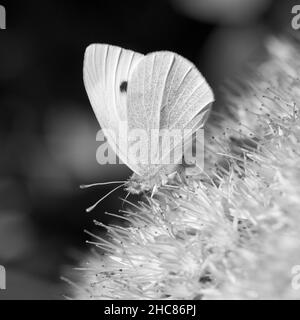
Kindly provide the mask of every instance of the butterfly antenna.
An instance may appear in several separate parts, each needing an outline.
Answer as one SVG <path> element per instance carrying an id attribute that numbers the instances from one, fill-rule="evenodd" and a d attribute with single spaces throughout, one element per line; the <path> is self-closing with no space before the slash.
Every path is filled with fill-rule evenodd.
<path id="1" fill-rule="evenodd" d="M 109 192 L 99 200 L 93 205 L 85 210 L 87 211 L 85 212 L 89 212 L 88 213 L 95 209 L 95 207 L 111 194 L 115 191 L 124 186 L 126 184 L 121 184 L 123 185 L 120 185 L 115 188 Z"/>
<path id="2" fill-rule="evenodd" d="M 111 182 L 97 183 L 86 185 L 80 185 L 80 189 L 85 189 L 97 186 L 102 186 L 114 184 L 121 184 L 119 183 L 123 184 L 126 182 L 124 181 L 113 181 Z"/>

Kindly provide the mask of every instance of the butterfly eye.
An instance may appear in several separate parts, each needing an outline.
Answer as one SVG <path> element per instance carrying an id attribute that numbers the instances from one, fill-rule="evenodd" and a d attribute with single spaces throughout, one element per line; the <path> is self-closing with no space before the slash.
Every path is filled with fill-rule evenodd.
<path id="1" fill-rule="evenodd" d="M 127 83 L 127 81 L 123 81 L 120 86 L 120 91 L 123 92 L 127 92 L 128 81 Z"/>

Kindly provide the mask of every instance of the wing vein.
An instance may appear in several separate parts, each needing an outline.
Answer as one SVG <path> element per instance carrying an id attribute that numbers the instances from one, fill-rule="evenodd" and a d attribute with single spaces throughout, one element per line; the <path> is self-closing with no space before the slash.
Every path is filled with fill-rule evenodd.
<path id="1" fill-rule="evenodd" d="M 167 96 L 166 99 L 166 104 L 167 106 L 169 102 L 169 98 L 172 86 L 173 86 L 174 79 L 176 74 L 178 70 L 179 64 L 178 65 L 177 63 L 176 68 L 173 75 L 171 80 L 170 83 L 168 90 Z M 174 59 L 170 69 L 171 69 L 176 60 L 175 55 L 173 57 Z"/>
<path id="2" fill-rule="evenodd" d="M 109 46 L 107 46 L 105 51 L 104 62 L 104 73 L 105 81 L 104 79 L 105 87 L 106 89 L 107 85 L 107 62 L 108 58 Z"/>
<path id="3" fill-rule="evenodd" d="M 175 55 L 173 54 L 172 60 L 169 66 L 169 68 L 166 74 L 166 76 L 164 80 L 164 87 L 163 85 L 164 89 L 166 87 L 167 80 L 170 73 L 173 65 L 175 61 Z M 163 101 L 164 94 L 164 90 L 163 90 L 161 94 L 159 106 L 160 107 L 159 110 L 160 111 L 159 114 L 160 115 L 162 105 Z"/>
<path id="4" fill-rule="evenodd" d="M 186 86 L 179 96 L 177 98 L 174 104 L 170 109 L 168 113 L 168 124 L 170 123 L 170 119 L 172 111 L 175 109 L 178 103 L 178 102 L 180 99 L 184 94 L 189 86 L 187 84 Z M 186 73 L 183 77 L 178 87 L 178 91 L 182 85 L 184 81 L 188 75 L 193 69 L 193 67 L 190 67 Z M 168 126 L 169 128 L 169 125 Z"/>
<path id="5" fill-rule="evenodd" d="M 116 108 L 116 112 L 120 106 L 117 105 L 117 94 L 119 94 L 118 87 L 116 82 L 117 78 L 117 71 L 119 67 L 120 60 L 122 53 L 123 49 L 120 48 L 118 55 L 117 61 L 115 69 L 115 72 L 113 74 L 114 78 L 114 82 L 113 80 L 115 90 L 114 91 L 114 104 Z M 117 114 L 119 117 L 118 111 Z"/>
<path id="6" fill-rule="evenodd" d="M 191 93 L 188 98 L 184 101 L 184 104 L 186 104 L 191 98 L 194 94 L 202 85 L 202 83 L 200 83 L 200 85 L 199 83 Z M 185 113 L 181 115 L 182 116 L 178 118 L 179 122 L 180 120 L 186 113 L 185 111 Z M 171 128 L 172 130 L 176 124 L 175 122 Z"/>

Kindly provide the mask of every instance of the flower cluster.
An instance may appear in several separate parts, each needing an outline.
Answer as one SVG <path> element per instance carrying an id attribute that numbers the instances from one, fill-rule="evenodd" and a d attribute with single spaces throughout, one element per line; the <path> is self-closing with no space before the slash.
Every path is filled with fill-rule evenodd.
<path id="1" fill-rule="evenodd" d="M 300 293 L 292 285 L 292 268 L 300 263 L 300 81 L 297 77 L 300 73 L 300 56 L 296 44 L 286 40 L 272 39 L 268 41 L 269 58 L 242 83 L 234 82 L 227 91 L 226 113 L 212 115 L 209 130 L 210 134 L 206 141 L 206 169 L 202 175 L 188 178 L 179 175 L 167 185 L 161 186 L 154 196 L 147 196 L 144 202 L 131 204 L 122 218 L 125 223 L 121 226 L 104 226 L 107 230 L 107 237 L 95 237 L 94 245 L 102 249 L 92 252 L 88 264 L 81 268 L 84 278 L 75 290 L 75 299 L 280 299 L 300 298 Z"/>

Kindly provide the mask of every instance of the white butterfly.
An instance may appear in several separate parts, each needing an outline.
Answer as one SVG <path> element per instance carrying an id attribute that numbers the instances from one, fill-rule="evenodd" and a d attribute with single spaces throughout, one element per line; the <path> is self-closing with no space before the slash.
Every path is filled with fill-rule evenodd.
<path id="1" fill-rule="evenodd" d="M 134 171 L 136 182 L 143 185 L 141 189 L 151 188 L 153 178 L 160 177 L 166 173 L 170 173 L 170 167 L 162 164 L 148 164 L 137 160 L 134 153 L 128 151 L 128 138 L 127 133 L 134 129 L 144 129 L 150 137 L 152 131 L 162 136 L 169 130 L 176 130 L 189 129 L 195 131 L 204 126 L 209 113 L 211 104 L 214 100 L 213 92 L 202 75 L 193 64 L 176 53 L 164 51 L 152 53 L 145 55 L 111 45 L 101 44 L 93 44 L 88 47 L 85 54 L 84 67 L 84 83 L 93 109 L 101 127 L 110 145 L 114 151 L 125 164 Z M 147 141 L 150 153 L 155 155 L 162 162 L 174 149 L 178 150 L 172 169 L 181 161 L 183 153 L 181 146 L 175 145 L 169 146 L 159 141 L 156 146 Z M 130 142 L 129 146 L 133 146 L 134 142 Z"/>

